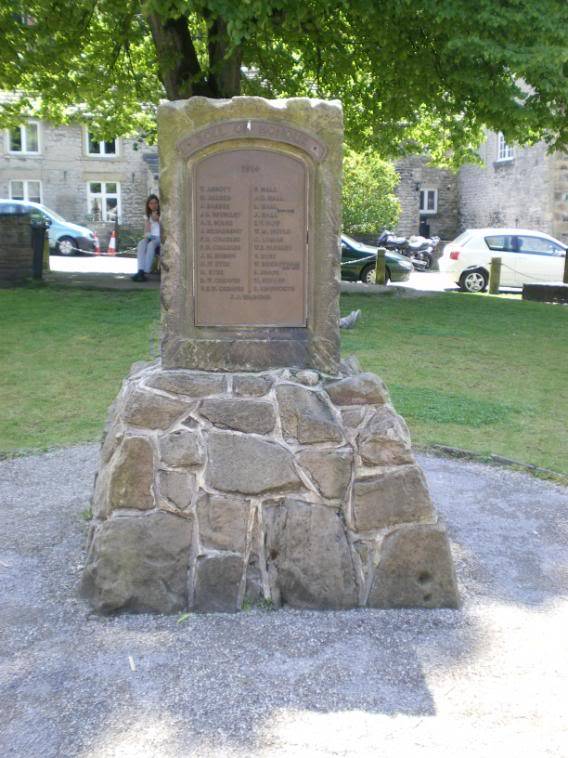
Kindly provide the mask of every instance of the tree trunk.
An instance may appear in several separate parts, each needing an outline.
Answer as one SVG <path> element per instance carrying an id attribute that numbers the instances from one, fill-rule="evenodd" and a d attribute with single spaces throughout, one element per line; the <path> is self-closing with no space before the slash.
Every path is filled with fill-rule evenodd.
<path id="1" fill-rule="evenodd" d="M 156 13 L 151 13 L 147 17 L 156 49 L 160 78 L 164 86 L 168 100 L 184 99 L 196 94 L 203 94 L 200 80 L 202 73 L 198 58 L 188 28 L 187 17 L 182 17 L 175 19 L 164 19 Z"/>
<path id="2" fill-rule="evenodd" d="M 240 94 L 240 84 L 242 52 L 240 46 L 235 48 L 231 49 L 227 31 L 226 21 L 219 17 L 214 21 L 209 30 L 208 50 L 210 71 L 208 81 L 212 93 L 211 97 L 224 98 L 229 98 Z"/>
<path id="3" fill-rule="evenodd" d="M 228 98 L 240 94 L 240 70 L 242 54 L 239 46 L 231 49 L 226 22 L 220 16 L 209 22 L 208 39 L 209 71 L 205 72 L 201 67 L 188 26 L 188 20 L 185 16 L 175 19 L 164 19 L 156 13 L 151 13 L 147 17 L 156 49 L 160 78 L 164 86 L 168 99 L 172 100 L 189 98 L 194 95 L 200 95 L 212 98 Z"/>

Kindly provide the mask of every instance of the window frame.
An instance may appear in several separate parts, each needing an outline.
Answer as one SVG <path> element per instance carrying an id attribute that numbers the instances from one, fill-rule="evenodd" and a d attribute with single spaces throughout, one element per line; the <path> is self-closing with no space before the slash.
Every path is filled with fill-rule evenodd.
<path id="1" fill-rule="evenodd" d="M 41 143 L 41 136 L 40 121 L 34 120 L 30 120 L 16 127 L 7 128 L 5 133 L 6 151 L 9 155 L 19 156 L 24 155 L 40 155 L 42 146 Z M 28 140 L 27 131 L 28 126 L 35 126 L 37 131 L 37 150 L 28 150 L 27 147 Z M 11 146 L 11 131 L 15 130 L 19 128 L 22 148 L 21 150 L 13 150 Z"/>
<path id="2" fill-rule="evenodd" d="M 119 157 L 120 153 L 119 142 L 119 137 L 114 138 L 115 152 L 113 153 L 107 153 L 105 147 L 108 140 L 92 140 L 93 142 L 98 144 L 102 152 L 94 153 L 90 151 L 90 131 L 86 126 L 84 129 L 84 138 L 85 154 L 91 158 L 99 158 L 108 160 Z"/>
<path id="3" fill-rule="evenodd" d="M 426 187 L 424 188 L 420 188 L 419 193 L 419 215 L 436 215 L 438 211 L 438 189 L 433 187 Z M 428 204 L 428 193 L 434 193 L 434 209 L 427 209 Z M 424 197 L 426 208 L 422 208 L 422 200 Z"/>
<path id="4" fill-rule="evenodd" d="M 512 161 L 515 158 L 513 145 L 509 144 L 506 140 L 503 132 L 498 132 L 497 137 L 497 162 L 499 163 Z"/>
<path id="5" fill-rule="evenodd" d="M 38 179 L 9 179 L 9 200 L 21 200 L 25 202 L 36 202 L 43 205 L 43 194 L 42 181 Z M 39 200 L 32 200 L 30 197 L 28 184 L 35 181 L 39 186 Z M 24 194 L 23 198 L 16 198 L 13 196 L 12 185 L 17 182 L 23 184 Z"/>
<path id="6" fill-rule="evenodd" d="M 91 180 L 86 183 L 87 189 L 87 215 L 92 216 L 91 202 L 92 198 L 99 198 L 101 202 L 101 217 L 100 221 L 103 223 L 114 223 L 115 221 L 120 223 L 122 215 L 121 196 L 121 182 L 113 180 Z M 117 202 L 117 210 L 116 219 L 108 219 L 105 200 L 108 198 L 116 198 Z M 91 192 L 91 184 L 101 184 L 101 193 Z M 106 191 L 106 184 L 116 184 L 116 193 Z"/>

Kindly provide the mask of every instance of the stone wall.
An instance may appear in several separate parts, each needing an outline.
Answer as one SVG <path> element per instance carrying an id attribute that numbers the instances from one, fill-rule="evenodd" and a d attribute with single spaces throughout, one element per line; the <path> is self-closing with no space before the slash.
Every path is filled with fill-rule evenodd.
<path id="1" fill-rule="evenodd" d="M 21 282 L 31 277 L 32 273 L 33 252 L 31 238 L 30 219 L 28 215 L 6 215 L 0 214 L 0 287 Z"/>
<path id="2" fill-rule="evenodd" d="M 460 229 L 503 226 L 530 228 L 558 236 L 562 222 L 558 223 L 563 213 L 559 210 L 555 212 L 555 190 L 560 197 L 562 190 L 558 188 L 566 171 L 561 171 L 560 165 L 568 164 L 568 160 L 561 161 L 561 155 L 547 156 L 545 143 L 540 143 L 531 147 L 514 146 L 514 158 L 498 161 L 498 135 L 491 132 L 480 150 L 483 166 L 464 165 L 459 172 L 460 217 L 459 222 Z M 564 192 L 568 191 L 568 179 L 564 179 L 567 185 Z"/>
<path id="3" fill-rule="evenodd" d="M 419 208 L 420 200 L 420 189 L 428 189 L 437 190 L 438 196 L 437 212 L 433 214 L 425 214 L 424 217 L 430 228 L 430 236 L 436 235 L 443 239 L 452 239 L 457 236 L 458 222 L 458 189 L 456 172 L 427 166 L 427 159 L 417 156 L 410 156 L 396 161 L 396 170 L 400 177 L 397 195 L 401 204 L 401 216 L 396 230 L 398 234 L 406 236 L 419 234 L 421 216 Z"/>
<path id="4" fill-rule="evenodd" d="M 398 225 L 395 231 L 398 235 L 408 236 L 412 234 L 418 234 L 419 228 L 419 193 L 416 188 L 416 186 L 420 179 L 420 172 L 422 163 L 420 158 L 416 157 L 410 157 L 396 161 L 396 170 L 400 178 L 396 193 L 400 203 L 401 211 Z"/>
<path id="5" fill-rule="evenodd" d="M 568 244 L 568 153 L 557 153 L 552 157 L 551 164 L 551 168 L 553 184 L 554 200 L 552 228 L 551 234 L 567 244 Z"/>
<path id="6" fill-rule="evenodd" d="M 458 596 L 447 535 L 430 500 L 424 475 L 413 459 L 407 427 L 391 406 L 386 388 L 378 377 L 344 365 L 344 375 L 332 379 L 312 370 L 280 370 L 258 373 L 220 373 L 185 370 L 164 370 L 159 363 L 146 367 L 135 366 L 112 409 L 101 450 L 102 466 L 98 473 L 93 500 L 94 519 L 82 589 L 100 613 L 119 610 L 169 612 L 184 610 L 233 612 L 254 604 L 288 605 L 296 608 L 407 607 L 456 607 Z"/>
<path id="7" fill-rule="evenodd" d="M 87 154 L 84 126 L 76 125 L 55 126 L 42 122 L 39 129 L 40 143 L 40 155 L 9 154 L 6 131 L 0 141 L 0 198 L 9 198 L 9 180 L 40 180 L 42 185 L 42 203 L 62 215 L 67 221 L 88 225 L 92 220 L 88 213 L 87 198 L 87 183 L 96 181 L 119 182 L 121 198 L 121 220 L 124 225 L 138 227 L 142 224 L 146 196 L 157 188 L 157 171 L 153 157 L 158 153 L 155 147 L 137 146 L 134 140 L 125 138 L 118 139 L 118 155 L 114 157 L 94 157 Z"/>

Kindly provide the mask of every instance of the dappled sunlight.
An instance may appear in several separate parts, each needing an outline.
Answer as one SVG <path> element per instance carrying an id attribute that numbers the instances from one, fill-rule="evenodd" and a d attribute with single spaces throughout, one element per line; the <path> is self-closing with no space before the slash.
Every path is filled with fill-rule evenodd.
<path id="1" fill-rule="evenodd" d="M 97 617 L 76 597 L 86 524 L 79 516 L 90 490 L 97 453 L 93 445 L 0 463 L 0 597 L 4 662 L 0 670 L 0 696 L 10 719 L 0 738 L 5 755 L 78 756 L 82 758 L 182 758 L 193 755 L 208 758 L 259 758 L 398 755 L 436 756 L 449 755 L 483 758 L 499 753 L 561 756 L 565 745 L 565 685 L 568 675 L 565 640 L 568 617 L 566 594 L 566 490 L 528 477 L 476 464 L 420 456 L 436 506 L 448 525 L 464 605 L 459 610 L 358 610 L 327 612 L 253 610 L 236 614 L 189 614 L 187 618 L 146 614 Z"/>
<path id="2" fill-rule="evenodd" d="M 162 758 L 180 756 L 183 745 L 179 742 L 180 726 L 165 709 L 151 714 L 144 712 L 138 713 L 129 709 L 118 708 L 96 736 L 77 756 L 81 758 L 138 758 L 156 756 Z"/>
<path id="3" fill-rule="evenodd" d="M 563 736 L 556 723 L 548 719 L 536 723 L 521 716 L 510 726 L 504 725 L 497 710 L 488 718 L 481 718 L 476 712 L 442 715 L 421 718 L 403 715 L 392 717 L 362 712 L 326 714 L 283 711 L 275 716 L 265 734 L 263 748 L 254 754 L 267 758 L 287 756 L 360 756 L 387 755 L 415 756 L 438 758 L 443 755 L 466 755 L 470 758 L 485 758 L 494 754 L 498 742 L 500 755 L 544 755 L 549 749 L 551 755 L 560 755 L 563 744 Z"/>

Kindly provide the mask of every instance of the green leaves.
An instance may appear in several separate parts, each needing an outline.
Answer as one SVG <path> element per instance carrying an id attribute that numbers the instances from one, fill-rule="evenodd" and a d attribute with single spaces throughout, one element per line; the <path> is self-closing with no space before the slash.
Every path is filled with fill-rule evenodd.
<path id="1" fill-rule="evenodd" d="M 392 164 L 382 160 L 373 152 L 357 153 L 351 150 L 346 150 L 343 165 L 343 227 L 348 234 L 369 233 L 377 233 L 383 228 L 391 228 L 396 226 L 400 212 L 400 205 L 394 191 L 398 183 L 398 176 Z"/>
<path id="2" fill-rule="evenodd" d="M 61 122 L 76 118 L 88 119 L 101 137 L 152 132 L 155 108 L 165 91 L 162 81 L 167 76 L 170 97 L 185 97 L 189 92 L 239 94 L 238 76 L 231 75 L 229 64 L 242 60 L 245 74 L 241 79 L 242 93 L 278 97 L 303 96 L 341 99 L 344 105 L 347 140 L 356 149 L 374 149 L 384 157 L 425 150 L 437 161 L 456 164 L 471 157 L 485 127 L 505 132 L 508 141 L 522 143 L 544 139 L 557 148 L 568 146 L 568 4 L 563 0 L 511 0 L 504 2 L 477 0 L 473 13 L 470 0 L 289 0 L 145 0 L 78 0 L 73 5 L 42 0 L 30 0 L 24 18 L 6 4 L 0 10 L 3 43 L 0 49 L 0 88 L 26 96 L 0 109 L 0 124 L 7 125 L 27 113 Z M 164 44 L 158 53 L 147 20 L 151 15 L 159 20 L 160 29 L 174 23 L 188 32 L 173 38 L 184 42 L 173 54 Z M 195 57 L 185 68 L 179 61 L 192 50 Z"/>

